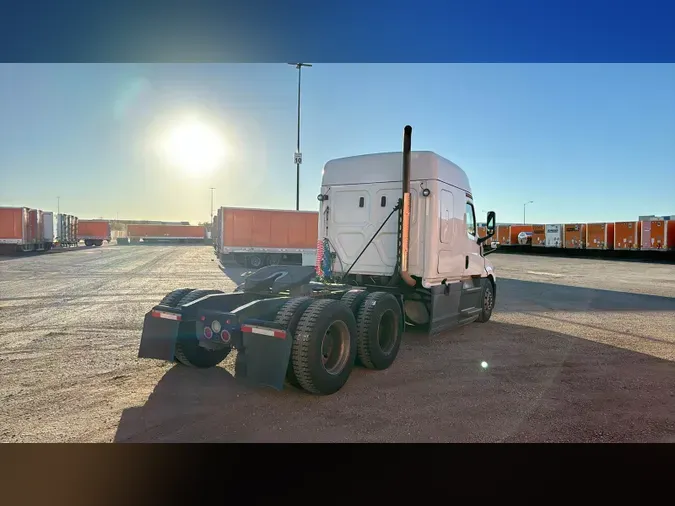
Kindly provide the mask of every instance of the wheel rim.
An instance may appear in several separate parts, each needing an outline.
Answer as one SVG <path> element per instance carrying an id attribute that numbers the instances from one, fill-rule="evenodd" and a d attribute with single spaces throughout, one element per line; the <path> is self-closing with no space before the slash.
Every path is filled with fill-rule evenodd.
<path id="1" fill-rule="evenodd" d="M 268 262 L 270 264 L 268 265 L 275 266 L 280 264 L 280 257 L 275 256 L 273 256 L 271 257 L 270 258 Z"/>
<path id="2" fill-rule="evenodd" d="M 491 288 L 487 288 L 485 292 L 484 299 L 484 310 L 487 312 L 491 311 L 493 303 L 493 296 Z"/>
<path id="3" fill-rule="evenodd" d="M 330 375 L 336 375 L 343 371 L 348 361 L 350 354 L 350 333 L 346 324 L 341 321 L 335 321 L 329 327 L 324 334 L 321 344 L 321 360 L 324 368 Z"/>
<path id="4" fill-rule="evenodd" d="M 386 355 L 390 354 L 394 347 L 396 342 L 397 330 L 397 319 L 393 310 L 387 310 L 383 313 L 378 325 L 377 336 L 379 346 L 382 352 Z"/>
<path id="5" fill-rule="evenodd" d="M 254 256 L 255 257 L 251 257 L 250 262 L 252 267 L 256 267 L 254 268 L 260 267 L 261 263 L 262 263 L 260 257 Z"/>

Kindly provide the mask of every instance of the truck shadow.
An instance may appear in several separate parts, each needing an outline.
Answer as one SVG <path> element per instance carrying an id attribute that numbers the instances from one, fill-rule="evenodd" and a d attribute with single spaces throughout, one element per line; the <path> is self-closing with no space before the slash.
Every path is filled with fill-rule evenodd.
<path id="1" fill-rule="evenodd" d="M 376 372 L 356 367 L 345 387 L 333 396 L 317 397 L 290 388 L 281 392 L 247 385 L 229 372 L 230 364 L 205 371 L 176 366 L 168 370 L 143 405 L 123 410 L 114 442 L 571 442 L 675 442 L 672 414 L 675 410 L 675 364 L 671 361 L 557 332 L 532 327 L 492 321 L 486 324 L 473 324 L 431 339 L 407 333 L 396 362 L 389 370 Z"/>
<path id="2" fill-rule="evenodd" d="M 642 294 L 555 284 L 543 282 L 527 281 L 509 278 L 499 278 L 498 287 L 496 312 L 553 311 L 589 312 L 620 311 L 675 311 L 675 298 L 671 297 Z"/>

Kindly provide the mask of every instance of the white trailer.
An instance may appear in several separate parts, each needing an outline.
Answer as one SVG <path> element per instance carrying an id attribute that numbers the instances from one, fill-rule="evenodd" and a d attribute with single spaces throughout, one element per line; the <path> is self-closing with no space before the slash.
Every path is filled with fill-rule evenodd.
<path id="1" fill-rule="evenodd" d="M 547 224 L 545 234 L 545 246 L 548 247 L 562 248 L 564 243 L 563 235 L 564 231 L 564 225 L 560 224 Z"/>
<path id="2" fill-rule="evenodd" d="M 49 250 L 53 247 L 54 243 L 54 238 L 55 234 L 54 227 L 54 213 L 46 211 L 43 214 L 42 224 L 43 226 L 43 241 L 45 250 Z"/>

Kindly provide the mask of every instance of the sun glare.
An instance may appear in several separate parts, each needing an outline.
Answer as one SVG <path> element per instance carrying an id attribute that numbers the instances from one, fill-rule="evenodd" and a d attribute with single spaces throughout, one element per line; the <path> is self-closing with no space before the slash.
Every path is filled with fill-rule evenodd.
<path id="1" fill-rule="evenodd" d="M 167 131 L 161 142 L 161 150 L 166 162 L 183 170 L 191 175 L 197 176 L 207 174 L 219 168 L 223 162 L 226 154 L 226 148 L 222 136 L 216 129 L 201 121 L 191 119 L 178 122 Z"/>

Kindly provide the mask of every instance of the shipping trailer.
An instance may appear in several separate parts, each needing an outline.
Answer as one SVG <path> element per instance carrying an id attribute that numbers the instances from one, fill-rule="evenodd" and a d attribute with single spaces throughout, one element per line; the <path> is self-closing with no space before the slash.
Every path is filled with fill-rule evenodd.
<path id="1" fill-rule="evenodd" d="M 614 232 L 615 250 L 640 250 L 642 237 L 641 232 L 641 226 L 643 224 L 639 221 L 631 221 L 627 222 L 614 222 Z"/>
<path id="2" fill-rule="evenodd" d="M 586 227 L 586 248 L 591 249 L 610 250 L 614 248 L 614 223 L 589 223 Z"/>
<path id="3" fill-rule="evenodd" d="M 54 213 L 50 212 L 44 211 L 42 216 L 43 232 L 43 250 L 49 250 L 53 247 L 55 238 L 54 229 Z"/>
<path id="4" fill-rule="evenodd" d="M 318 266 L 266 266 L 254 272 L 232 293 L 184 288 L 172 291 L 145 315 L 138 357 L 175 361 L 183 365 L 201 368 L 215 367 L 236 349 L 235 375 L 254 383 L 280 389 L 289 384 L 314 394 L 325 395 L 337 392 L 345 384 L 356 362 L 369 369 L 386 370 L 396 359 L 406 323 L 435 334 L 457 326 L 490 320 L 496 297 L 496 275 L 482 244 L 495 233 L 495 212 L 487 213 L 487 236 L 478 236 L 473 197 L 467 174 L 456 165 L 432 152 L 411 152 L 412 127 L 404 127 L 403 153 L 383 153 L 357 156 L 328 161 L 324 168 L 320 195 Z"/>
<path id="5" fill-rule="evenodd" d="M 221 207 L 217 212 L 214 240 L 214 250 L 223 264 L 233 261 L 242 266 L 256 269 L 268 265 L 314 265 L 316 261 L 318 232 L 318 212 L 226 207 Z"/>
<path id="6" fill-rule="evenodd" d="M 34 239 L 34 234 L 31 229 L 30 218 L 30 210 L 26 207 L 0 207 L 0 245 L 2 250 L 10 252 L 21 251 L 32 251 L 35 246 Z"/>
<path id="7" fill-rule="evenodd" d="M 542 224 L 532 224 L 532 230 L 531 245 L 538 247 L 546 247 L 546 225 Z"/>
<path id="8" fill-rule="evenodd" d="M 79 240 L 77 234 L 77 218 L 74 216 L 66 214 L 57 214 L 56 223 L 56 241 L 60 247 L 68 247 L 77 246 Z"/>
<path id="9" fill-rule="evenodd" d="M 109 221 L 105 220 L 78 220 L 78 239 L 84 241 L 86 246 L 101 246 L 104 241 L 111 242 L 111 226 Z"/>
<path id="10" fill-rule="evenodd" d="M 545 246 L 549 248 L 562 248 L 564 243 L 564 225 L 560 224 L 547 224 L 545 234 Z"/>
<path id="11" fill-rule="evenodd" d="M 675 250 L 675 220 L 657 219 L 650 219 L 641 222 L 641 249 L 645 251 L 652 251 L 654 250 L 663 251 Z"/>
<path id="12" fill-rule="evenodd" d="M 126 236 L 131 244 L 136 244 L 140 242 L 149 243 L 199 243 L 203 244 L 207 235 L 205 226 L 162 224 L 128 224 Z"/>
<path id="13" fill-rule="evenodd" d="M 569 249 L 585 249 L 586 245 L 586 224 L 577 223 L 573 224 L 564 224 L 564 248 Z"/>

